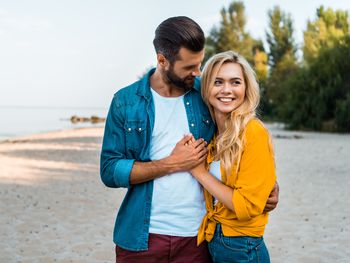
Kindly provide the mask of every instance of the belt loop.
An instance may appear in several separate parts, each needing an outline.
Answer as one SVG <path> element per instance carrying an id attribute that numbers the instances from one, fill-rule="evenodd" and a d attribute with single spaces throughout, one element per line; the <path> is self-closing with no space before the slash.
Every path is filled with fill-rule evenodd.
<path id="1" fill-rule="evenodd" d="M 221 225 L 220 223 L 217 223 L 216 231 L 218 231 L 218 234 L 221 238 L 223 235 Z"/>

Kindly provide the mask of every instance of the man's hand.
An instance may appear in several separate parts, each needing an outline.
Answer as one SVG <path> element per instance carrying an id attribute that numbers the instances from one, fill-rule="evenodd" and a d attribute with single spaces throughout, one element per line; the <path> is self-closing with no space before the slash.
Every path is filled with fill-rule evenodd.
<path id="1" fill-rule="evenodd" d="M 277 182 L 276 181 L 275 185 L 270 194 L 265 207 L 264 210 L 265 214 L 267 212 L 269 212 L 275 209 L 277 205 L 279 200 L 278 201 L 279 195 L 279 186 Z"/>
<path id="2" fill-rule="evenodd" d="M 130 181 L 130 184 L 137 184 L 149 181 L 171 173 L 182 171 L 188 171 L 199 164 L 205 160 L 207 152 L 206 143 L 203 139 L 195 140 L 193 135 L 186 135 L 183 139 L 178 142 L 175 147 L 170 156 L 166 157 L 162 159 L 148 162 L 139 162 L 135 161 L 132 168 L 129 181 Z"/>
<path id="3" fill-rule="evenodd" d="M 176 170 L 173 172 L 182 171 L 187 171 L 201 163 L 206 159 L 207 150 L 206 146 L 207 144 L 202 138 L 197 140 L 194 139 L 193 135 L 187 135 L 177 143 L 168 160 L 170 160 L 172 164 Z"/>

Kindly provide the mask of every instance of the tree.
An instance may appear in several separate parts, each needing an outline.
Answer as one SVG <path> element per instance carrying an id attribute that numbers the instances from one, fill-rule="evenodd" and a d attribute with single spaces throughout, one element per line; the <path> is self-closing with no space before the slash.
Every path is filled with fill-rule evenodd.
<path id="1" fill-rule="evenodd" d="M 274 9 L 268 11 L 269 23 L 270 31 L 266 32 L 266 36 L 270 51 L 269 53 L 270 63 L 272 69 L 276 67 L 281 61 L 285 59 L 285 55 L 289 57 L 288 60 L 295 60 L 295 53 L 297 49 L 293 36 L 294 32 L 293 26 L 293 22 L 290 14 L 285 13 L 277 6 L 275 6 Z"/>
<path id="2" fill-rule="evenodd" d="M 266 80 L 268 76 L 268 56 L 265 51 L 263 45 L 262 41 L 257 41 L 256 45 L 255 45 L 253 53 L 254 53 L 253 62 L 254 67 L 259 81 L 266 81 Z"/>
<path id="3" fill-rule="evenodd" d="M 290 128 L 338 131 L 350 131 L 350 76 L 348 72 L 350 72 L 350 35 L 340 38 L 340 41 L 332 47 L 320 49 L 317 59 L 312 60 L 309 65 L 298 70 L 294 76 L 288 79 L 286 86 L 288 91 L 286 98 L 281 105 L 283 120 L 287 123 Z"/>
<path id="4" fill-rule="evenodd" d="M 304 60 L 306 64 L 309 64 L 312 60 L 317 58 L 319 54 L 321 48 L 330 48 L 336 45 L 345 36 L 349 34 L 349 16 L 347 11 L 339 10 L 334 11 L 334 10 L 330 8 L 326 9 L 322 6 L 317 9 L 316 15 L 316 19 L 313 21 L 307 21 L 307 28 L 304 32 L 304 43 L 303 48 Z"/>
<path id="5" fill-rule="evenodd" d="M 261 41 L 260 42 L 252 38 L 249 33 L 247 33 L 245 29 L 246 23 L 246 18 L 244 13 L 245 9 L 243 2 L 239 1 L 235 1 L 230 4 L 228 8 L 222 8 L 221 13 L 221 21 L 219 27 L 213 27 L 209 35 L 206 40 L 206 60 L 213 55 L 217 53 L 232 50 L 237 52 L 246 58 L 250 63 L 254 64 L 254 48 L 259 45 L 260 45 Z"/>
<path id="6" fill-rule="evenodd" d="M 266 32 L 266 36 L 269 47 L 269 55 L 270 73 L 267 81 L 266 88 L 267 97 L 269 98 L 270 108 L 270 114 L 280 116 L 281 112 L 280 104 L 286 99 L 287 89 L 286 83 L 289 77 L 296 71 L 298 67 L 295 54 L 297 49 L 293 36 L 294 30 L 291 15 L 284 12 L 277 6 L 268 11 L 269 21 L 269 31 Z"/>

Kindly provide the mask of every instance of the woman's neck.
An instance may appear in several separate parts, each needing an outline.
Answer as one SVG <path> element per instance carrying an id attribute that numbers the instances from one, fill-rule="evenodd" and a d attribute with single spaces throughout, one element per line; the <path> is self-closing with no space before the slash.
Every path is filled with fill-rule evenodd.
<path id="1" fill-rule="evenodd" d="M 215 113 L 215 120 L 217 127 L 218 131 L 218 135 L 224 134 L 223 133 L 225 130 L 225 125 L 226 115 L 222 114 Z"/>

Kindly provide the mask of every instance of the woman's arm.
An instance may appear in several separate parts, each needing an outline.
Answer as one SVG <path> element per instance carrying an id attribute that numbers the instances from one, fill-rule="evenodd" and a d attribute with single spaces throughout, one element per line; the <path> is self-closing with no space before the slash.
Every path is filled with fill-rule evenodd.
<path id="1" fill-rule="evenodd" d="M 217 199 L 229 209 L 234 212 L 234 206 L 232 201 L 233 193 L 233 189 L 230 187 L 224 184 L 206 170 L 206 169 L 203 162 L 201 164 L 191 170 L 192 175 L 196 178 L 199 183 L 212 195 Z"/>
<path id="2" fill-rule="evenodd" d="M 253 216 L 263 213 L 267 209 L 275 208 L 277 204 L 276 196 L 278 200 L 278 187 L 274 187 L 276 179 L 273 152 L 270 146 L 268 133 L 260 122 L 255 122 L 247 127 L 246 137 L 247 141 L 241 160 L 240 167 L 234 189 L 224 184 L 218 180 L 206 170 L 203 163 L 190 171 L 196 179 L 201 183 L 203 187 L 229 209 L 235 212 L 240 220 L 248 220 Z M 267 203 L 269 195 L 277 192 L 270 200 L 270 203 Z"/>

